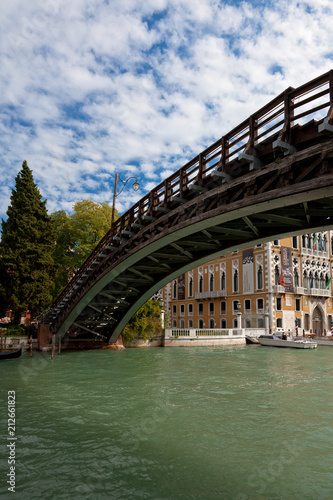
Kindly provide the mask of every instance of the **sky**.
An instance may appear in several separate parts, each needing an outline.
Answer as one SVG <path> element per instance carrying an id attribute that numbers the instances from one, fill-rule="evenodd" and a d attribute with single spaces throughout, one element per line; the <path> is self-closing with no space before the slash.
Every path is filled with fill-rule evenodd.
<path id="1" fill-rule="evenodd" d="M 16 176 L 25 159 L 33 172 L 34 178 L 50 213 L 59 210 L 72 211 L 74 203 L 83 199 L 112 203 L 115 173 L 122 179 L 137 177 L 141 185 L 135 194 L 129 182 L 117 199 L 116 207 L 121 214 L 154 187 L 289 86 L 296 87 L 333 69 L 333 2 L 329 0 L 279 0 L 275 1 L 253 0 L 28 0 L 11 0 L 0 5 L 0 155 L 0 218 L 5 218 Z"/>

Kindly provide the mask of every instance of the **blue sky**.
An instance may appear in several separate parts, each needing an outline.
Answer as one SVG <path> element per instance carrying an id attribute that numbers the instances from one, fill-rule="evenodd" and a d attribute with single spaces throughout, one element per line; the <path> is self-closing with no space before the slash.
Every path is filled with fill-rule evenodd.
<path id="1" fill-rule="evenodd" d="M 0 147 L 1 153 L 0 218 L 5 216 L 16 175 L 23 161 L 27 161 L 50 212 L 63 209 L 70 213 L 75 202 L 87 198 L 100 202 L 111 202 L 115 171 L 122 179 L 137 175 L 141 187 L 136 194 L 127 187 L 117 199 L 117 208 L 122 212 L 165 178 L 213 142 L 289 86 L 295 87 L 333 68 L 333 8 L 331 0 L 284 1 L 154 0 L 12 0 L 0 6 L 1 35 L 0 44 Z"/>

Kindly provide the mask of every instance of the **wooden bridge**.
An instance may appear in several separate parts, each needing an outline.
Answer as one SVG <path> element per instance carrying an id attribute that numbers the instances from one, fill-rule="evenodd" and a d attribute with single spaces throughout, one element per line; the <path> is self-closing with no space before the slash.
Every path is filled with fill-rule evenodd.
<path id="1" fill-rule="evenodd" d="M 52 306 L 47 316 L 51 331 L 57 335 L 99 337 L 115 342 L 132 315 L 156 292 L 173 279 L 192 268 L 231 251 L 290 235 L 327 230 L 333 227 L 333 69 L 327 73 L 295 89 L 289 88 L 209 147 L 152 190 L 118 219 Z"/>

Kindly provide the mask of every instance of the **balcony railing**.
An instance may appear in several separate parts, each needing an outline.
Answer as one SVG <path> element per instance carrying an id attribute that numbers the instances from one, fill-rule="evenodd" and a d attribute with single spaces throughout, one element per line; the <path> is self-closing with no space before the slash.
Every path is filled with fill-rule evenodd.
<path id="1" fill-rule="evenodd" d="M 200 337 L 225 337 L 238 336 L 245 337 L 245 329 L 206 329 L 208 328 L 203 329 L 199 329 L 189 328 L 186 329 L 178 328 L 165 329 L 165 338 L 176 338 L 189 337 L 193 339 Z"/>
<path id="2" fill-rule="evenodd" d="M 283 294 L 285 293 L 285 288 L 281 285 L 275 285 L 274 288 L 274 293 L 278 293 Z"/>
<path id="3" fill-rule="evenodd" d="M 330 295 L 330 290 L 326 289 L 315 288 L 311 288 L 309 289 L 305 289 L 307 294 L 315 296 L 329 297 Z"/>
<path id="4" fill-rule="evenodd" d="M 326 297 L 330 296 L 330 290 L 325 288 L 326 289 L 316 288 L 311 288 L 296 286 L 298 287 L 294 287 L 292 292 L 286 292 L 289 293 L 293 293 L 299 295 L 308 295 Z M 283 286 L 279 285 L 275 285 L 274 288 L 274 292 L 277 293 L 284 294 L 285 290 Z"/>
<path id="5" fill-rule="evenodd" d="M 199 300 L 202 299 L 208 299 L 213 298 L 226 297 L 226 290 L 221 290 L 217 291 L 199 292 L 195 293 L 195 299 Z"/>
<path id="6" fill-rule="evenodd" d="M 304 248 L 303 246 L 302 251 L 302 253 L 305 255 L 321 257 L 329 258 L 329 252 L 324 250 L 320 250 L 318 249 L 314 250 L 313 248 Z"/>

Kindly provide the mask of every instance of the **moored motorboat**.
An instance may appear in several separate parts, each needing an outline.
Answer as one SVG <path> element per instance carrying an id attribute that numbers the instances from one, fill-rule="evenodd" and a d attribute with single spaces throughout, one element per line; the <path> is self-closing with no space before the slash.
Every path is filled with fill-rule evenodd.
<path id="1" fill-rule="evenodd" d="M 276 335 L 272 334 L 259 335 L 258 340 L 260 344 L 265 346 L 284 347 L 289 348 L 308 349 L 312 349 L 317 348 L 317 343 L 303 338 L 303 337 L 300 338 L 296 337 L 296 338 L 284 336 L 281 338 Z"/>

